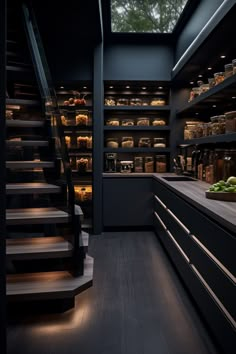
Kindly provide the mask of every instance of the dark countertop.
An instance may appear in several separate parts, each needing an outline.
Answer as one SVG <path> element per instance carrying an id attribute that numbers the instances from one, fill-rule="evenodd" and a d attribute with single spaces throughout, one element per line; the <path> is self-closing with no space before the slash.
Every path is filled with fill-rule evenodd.
<path id="1" fill-rule="evenodd" d="M 215 220 L 223 226 L 227 228 L 232 231 L 236 234 L 236 202 L 230 202 L 207 199 L 205 196 L 205 191 L 209 188 L 209 184 L 199 180 L 193 181 L 168 181 L 162 178 L 168 176 L 177 176 L 172 173 L 126 173 L 128 174 L 120 173 L 104 173 L 103 177 L 107 178 L 122 177 L 152 177 L 157 180 L 164 185 L 198 209 Z"/>

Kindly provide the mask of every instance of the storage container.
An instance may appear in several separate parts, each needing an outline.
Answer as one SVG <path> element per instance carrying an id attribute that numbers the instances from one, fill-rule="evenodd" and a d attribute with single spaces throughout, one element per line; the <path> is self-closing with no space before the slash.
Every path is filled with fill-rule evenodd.
<path id="1" fill-rule="evenodd" d="M 211 127 L 212 135 L 219 135 L 220 133 L 219 120 L 218 116 L 214 116 L 210 118 L 211 122 Z"/>
<path id="2" fill-rule="evenodd" d="M 156 118 L 152 121 L 152 125 L 155 126 L 162 126 L 166 125 L 166 121 L 162 118 Z"/>
<path id="3" fill-rule="evenodd" d="M 166 105 L 166 100 L 162 98 L 155 98 L 151 100 L 150 105 L 153 106 L 162 106 Z"/>
<path id="4" fill-rule="evenodd" d="M 148 137 L 142 137 L 139 139 L 138 146 L 139 147 L 151 147 L 151 139 Z"/>
<path id="5" fill-rule="evenodd" d="M 133 106 L 141 106 L 142 104 L 142 100 L 139 98 L 134 98 L 130 99 L 130 105 Z"/>
<path id="6" fill-rule="evenodd" d="M 149 126 L 150 124 L 150 119 L 147 117 L 141 117 L 137 119 L 137 126 Z"/>
<path id="7" fill-rule="evenodd" d="M 233 68 L 233 74 L 236 74 L 236 59 L 234 59 L 232 60 Z"/>
<path id="8" fill-rule="evenodd" d="M 154 171 L 154 159 L 151 155 L 151 157 L 145 157 L 144 160 L 144 169 L 146 173 L 153 173 Z"/>
<path id="9" fill-rule="evenodd" d="M 89 118 L 87 114 L 84 114 L 80 113 L 78 114 L 77 114 L 75 118 L 76 120 L 76 125 L 80 126 L 81 125 L 86 125 L 87 127 L 89 119 Z"/>
<path id="10" fill-rule="evenodd" d="M 166 138 L 164 137 L 156 137 L 158 138 L 154 138 L 153 141 L 153 147 L 158 148 L 165 148 L 166 146 Z"/>
<path id="11" fill-rule="evenodd" d="M 129 101 L 128 98 L 121 98 L 117 99 L 116 105 L 119 106 L 128 106 L 129 105 Z"/>
<path id="12" fill-rule="evenodd" d="M 157 173 L 165 173 L 167 170 L 167 162 L 166 155 L 156 155 L 155 158 L 155 167 L 156 165 L 155 169 Z"/>
<path id="13" fill-rule="evenodd" d="M 134 147 L 134 142 L 133 137 L 122 137 L 122 139 L 121 144 L 122 148 L 130 148 Z"/>
<path id="14" fill-rule="evenodd" d="M 233 63 L 228 63 L 230 64 L 227 64 L 224 66 L 225 70 L 224 74 L 225 78 L 227 78 L 233 75 Z"/>
<path id="15" fill-rule="evenodd" d="M 222 80 L 223 82 L 225 78 L 224 76 L 224 72 L 216 72 L 218 73 L 214 73 L 215 83 L 216 85 L 222 82 Z"/>
<path id="16" fill-rule="evenodd" d="M 226 112 L 225 115 L 225 132 L 227 133 L 231 133 L 236 131 L 236 111 L 232 111 L 230 112 Z"/>
<path id="17" fill-rule="evenodd" d="M 121 124 L 123 126 L 134 126 L 134 119 L 128 118 L 130 119 L 122 119 Z"/>
<path id="18" fill-rule="evenodd" d="M 143 157 L 135 157 L 134 160 L 134 172 L 138 173 L 142 173 L 143 171 Z"/>
<path id="19" fill-rule="evenodd" d="M 119 147 L 119 143 L 118 138 L 110 137 L 111 138 L 107 138 L 106 141 L 106 147 L 113 148 L 117 148 Z"/>
<path id="20" fill-rule="evenodd" d="M 108 96 L 110 97 L 106 97 L 105 100 L 104 104 L 107 106 L 115 106 L 116 105 L 116 101 L 114 97 Z"/>
<path id="21" fill-rule="evenodd" d="M 106 125 L 109 126 L 119 126 L 120 122 L 119 119 L 115 118 L 111 118 L 111 119 L 106 120 Z"/>

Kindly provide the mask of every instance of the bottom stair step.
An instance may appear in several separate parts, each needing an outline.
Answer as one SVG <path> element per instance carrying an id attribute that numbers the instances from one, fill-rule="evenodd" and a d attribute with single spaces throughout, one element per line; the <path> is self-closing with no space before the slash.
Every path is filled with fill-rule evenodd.
<path id="1" fill-rule="evenodd" d="M 93 276 L 93 258 L 87 255 L 84 264 L 84 275 L 75 277 L 67 271 L 46 272 L 36 273 L 30 273 L 11 275 L 7 275 L 7 297 L 8 301 L 26 301 L 43 300 L 71 298 L 83 291 L 92 286 Z"/>
<path id="2" fill-rule="evenodd" d="M 32 237 L 34 238 L 12 239 L 7 239 L 6 244 L 6 249 L 8 258 L 17 260 L 38 259 L 52 258 L 65 257 L 70 257 L 72 254 L 72 245 L 62 237 Z"/>

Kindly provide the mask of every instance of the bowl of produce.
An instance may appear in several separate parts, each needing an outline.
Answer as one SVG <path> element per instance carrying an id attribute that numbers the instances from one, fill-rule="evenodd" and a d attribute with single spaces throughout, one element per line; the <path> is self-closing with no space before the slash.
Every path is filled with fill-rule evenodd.
<path id="1" fill-rule="evenodd" d="M 221 180 L 216 183 L 212 184 L 206 192 L 205 191 L 206 198 L 211 199 L 219 200 L 223 201 L 236 202 L 236 177 L 234 176 L 230 176 L 226 181 L 222 180 Z"/>

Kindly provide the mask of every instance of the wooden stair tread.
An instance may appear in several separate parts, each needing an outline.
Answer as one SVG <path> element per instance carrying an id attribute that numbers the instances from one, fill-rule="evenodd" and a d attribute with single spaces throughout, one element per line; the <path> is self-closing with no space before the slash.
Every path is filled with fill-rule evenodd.
<path id="1" fill-rule="evenodd" d="M 31 128 L 38 127 L 43 127 L 44 125 L 44 121 L 40 120 L 27 120 L 13 119 L 9 119 L 7 120 L 6 121 L 6 126 L 9 127 L 27 127 Z"/>
<path id="2" fill-rule="evenodd" d="M 48 141 L 34 140 L 24 140 L 20 139 L 22 140 L 7 140 L 6 143 L 7 147 L 24 146 L 40 147 L 44 146 L 48 146 Z"/>
<path id="3" fill-rule="evenodd" d="M 10 106 L 13 105 L 18 105 L 35 106 L 40 106 L 41 104 L 42 103 L 38 100 L 34 100 L 14 98 L 6 98 L 6 105 Z"/>
<path id="4" fill-rule="evenodd" d="M 34 182 L 30 183 L 11 183 L 6 185 L 6 191 L 7 195 L 14 194 L 24 194 L 39 193 L 43 194 L 44 193 L 58 193 L 62 190 L 59 186 L 42 182 Z"/>
<path id="5" fill-rule="evenodd" d="M 50 208 L 27 208 L 11 209 L 7 209 L 6 212 L 6 217 L 7 225 L 33 224 L 59 223 L 69 222 L 70 218 L 70 217 L 68 213 L 63 211 L 56 208 L 48 207 Z"/>
<path id="6" fill-rule="evenodd" d="M 8 257 L 16 259 L 22 259 L 49 258 L 47 257 L 54 258 L 59 256 L 61 257 L 68 256 L 72 256 L 72 245 L 66 240 L 62 237 L 56 236 L 58 237 L 35 237 L 31 238 L 9 239 L 6 240 L 6 252 Z"/>
<path id="7" fill-rule="evenodd" d="M 68 298 L 76 295 L 92 285 L 93 273 L 93 257 L 87 256 L 84 262 L 84 275 L 75 277 L 67 271 L 42 272 L 38 273 L 29 273 L 9 275 L 7 277 L 7 294 L 8 300 L 24 301 L 31 300 L 64 298 Z"/>
<path id="8" fill-rule="evenodd" d="M 51 161 L 44 161 L 34 160 L 32 161 L 6 161 L 6 167 L 9 168 L 13 169 L 16 168 L 20 169 L 35 168 L 50 168 L 54 167 L 54 163 Z"/>

